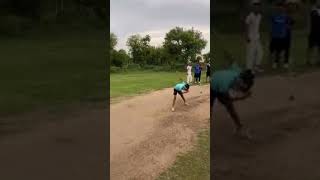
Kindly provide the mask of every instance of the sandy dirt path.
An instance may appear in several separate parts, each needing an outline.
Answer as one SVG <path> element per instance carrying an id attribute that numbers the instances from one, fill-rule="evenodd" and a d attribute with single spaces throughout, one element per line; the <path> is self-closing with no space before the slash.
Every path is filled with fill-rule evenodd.
<path id="1" fill-rule="evenodd" d="M 176 111 L 171 113 L 171 107 L 173 96 L 173 92 L 172 88 L 154 92 L 146 95 L 135 97 L 125 101 L 112 105 L 110 111 L 111 115 L 110 130 L 110 146 L 111 180 L 127 180 L 131 179 L 144 180 L 154 179 L 174 162 L 177 154 L 185 152 L 191 148 L 198 132 L 203 128 L 209 126 L 209 85 L 204 86 L 192 86 L 190 93 L 186 94 L 186 98 L 190 106 L 184 106 L 180 97 L 177 98 Z"/>
<path id="2" fill-rule="evenodd" d="M 242 120 L 246 124 L 251 128 L 255 139 L 251 142 L 240 140 L 232 136 L 233 124 L 223 108 L 218 104 L 217 108 L 214 112 L 214 122 L 213 137 L 211 145 L 214 149 L 214 155 L 211 161 L 213 162 L 212 171 L 216 180 L 281 180 L 287 179 L 294 180 L 313 180 L 320 179 L 320 173 L 319 169 L 320 163 L 320 98 L 320 73 L 310 73 L 296 77 L 275 76 L 258 79 L 254 91 L 254 96 L 246 101 L 237 103 L 237 107 Z M 289 101 L 289 95 L 295 95 L 295 100 Z"/>
<path id="3" fill-rule="evenodd" d="M 0 179 L 7 180 L 19 180 L 23 179 L 42 180 L 97 180 L 106 179 L 106 145 L 105 147 L 106 133 L 105 127 L 106 119 L 106 109 L 103 105 L 99 106 L 89 107 L 84 106 L 63 112 L 58 113 L 48 112 L 47 111 L 30 113 L 13 117 L 1 118 L 1 133 L 5 132 L 6 136 L 1 135 L 0 144 Z M 24 121 L 37 121 L 37 126 L 27 131 L 23 130 L 22 133 L 20 127 L 14 124 L 18 121 L 20 125 Z"/>

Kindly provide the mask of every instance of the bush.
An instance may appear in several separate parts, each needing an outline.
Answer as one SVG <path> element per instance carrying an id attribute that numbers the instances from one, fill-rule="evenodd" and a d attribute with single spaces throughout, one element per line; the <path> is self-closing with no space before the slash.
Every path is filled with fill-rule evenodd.
<path id="1" fill-rule="evenodd" d="M 119 67 L 111 66 L 110 69 L 110 73 L 117 73 L 122 71 L 123 70 Z"/>
<path id="2" fill-rule="evenodd" d="M 141 66 L 138 64 L 129 64 L 127 68 L 129 70 L 137 70 L 141 69 Z"/>

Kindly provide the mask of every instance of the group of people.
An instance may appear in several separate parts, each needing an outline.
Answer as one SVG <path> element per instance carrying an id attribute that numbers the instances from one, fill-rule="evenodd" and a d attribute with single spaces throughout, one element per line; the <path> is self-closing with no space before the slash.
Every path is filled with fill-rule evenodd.
<path id="1" fill-rule="evenodd" d="M 184 101 L 184 105 L 188 105 L 185 99 L 183 94 L 189 92 L 189 88 L 191 83 L 193 83 L 192 71 L 193 67 L 192 66 L 189 62 L 186 68 L 187 70 L 187 80 L 186 82 L 182 82 L 175 85 L 173 94 L 174 96 L 173 102 L 172 105 L 172 111 L 175 111 L 175 107 L 176 97 L 178 93 Z M 201 80 L 202 68 L 200 64 L 200 62 L 199 62 L 195 64 L 194 69 L 194 84 L 199 84 L 200 86 Z M 206 66 L 206 81 L 207 83 L 210 77 L 211 71 L 210 63 L 208 62 Z"/>
<path id="2" fill-rule="evenodd" d="M 211 76 L 210 91 L 210 110 L 212 114 L 215 101 L 217 100 L 224 106 L 234 122 L 236 129 L 236 134 L 250 139 L 250 135 L 240 120 L 239 116 L 234 106 L 234 101 L 243 100 L 251 96 L 251 90 L 255 81 L 255 73 L 264 71 L 262 70 L 261 63 L 263 56 L 263 50 L 260 38 L 260 25 L 262 17 L 262 14 L 260 10 L 261 4 L 260 0 L 252 0 L 252 10 L 246 18 L 245 22 L 247 29 L 246 33 L 247 49 L 247 57 L 246 68 L 244 71 L 235 64 L 229 69 L 217 71 Z M 283 67 L 288 69 L 289 65 L 290 51 L 292 31 L 292 26 L 294 22 L 288 12 L 288 4 L 282 1 L 276 4 L 276 10 L 271 19 L 271 40 L 269 45 L 270 54 L 273 59 L 273 68 L 278 68 L 279 66 L 281 54 L 284 54 L 284 62 Z M 308 52 L 307 63 L 311 65 L 311 56 L 315 48 L 318 48 L 318 52 L 320 55 L 320 0 L 317 0 L 310 14 L 311 18 L 308 47 Z M 174 87 L 174 99 L 172 109 L 173 112 L 177 93 L 180 94 L 186 105 L 188 105 L 183 97 L 183 93 L 189 93 L 189 84 L 192 80 L 191 71 L 192 67 L 188 67 L 188 83 L 183 82 L 178 84 Z"/>
<path id="3" fill-rule="evenodd" d="M 290 2 L 280 1 L 275 4 L 274 11 L 270 19 L 271 27 L 271 32 L 269 48 L 270 57 L 271 57 L 273 65 L 271 66 L 275 69 L 279 67 L 281 55 L 283 54 L 284 59 L 283 68 L 289 68 L 290 51 L 291 45 L 292 33 L 292 29 L 294 22 L 291 14 L 290 7 Z M 261 4 L 260 0 L 252 0 L 250 13 L 246 16 L 245 23 L 246 30 L 245 35 L 246 40 L 247 44 L 247 52 L 246 63 L 247 69 L 251 69 L 253 73 L 262 72 L 263 68 L 262 69 L 261 64 L 263 57 L 263 49 L 261 41 L 260 26 L 263 15 L 261 12 Z M 320 53 L 320 0 L 317 0 L 312 9 L 310 15 L 310 29 L 308 41 L 307 56 L 306 64 L 312 64 L 312 60 L 311 58 L 314 53 L 314 49 L 317 47 Z"/>
<path id="4" fill-rule="evenodd" d="M 193 82 L 192 71 L 193 68 L 191 63 L 188 63 L 187 68 L 186 66 L 187 72 L 187 83 L 190 84 L 192 83 L 197 84 L 201 84 L 201 77 L 202 71 L 202 67 L 199 62 L 195 64 L 194 69 L 194 80 Z M 206 81 L 207 83 L 210 77 L 211 72 L 210 63 L 208 62 L 206 66 Z"/>
<path id="5" fill-rule="evenodd" d="M 261 4 L 260 0 L 252 0 L 252 10 L 245 19 L 246 30 L 247 54 L 246 70 L 242 70 L 234 64 L 231 68 L 215 72 L 211 80 L 210 93 L 210 109 L 213 113 L 213 107 L 216 99 L 224 106 L 234 122 L 236 129 L 236 134 L 247 138 L 251 137 L 247 130 L 242 123 L 236 110 L 233 103 L 238 100 L 243 100 L 251 96 L 251 91 L 253 84 L 254 86 L 255 73 L 264 71 L 262 70 L 261 63 L 263 56 L 262 45 L 260 39 L 260 25 L 262 17 L 262 14 L 260 10 Z M 278 68 L 279 66 L 280 58 L 283 53 L 284 61 L 283 68 L 289 68 L 290 49 L 292 34 L 292 26 L 294 22 L 288 11 L 289 4 L 280 0 L 275 6 L 275 11 L 271 18 L 271 37 L 269 49 L 273 62 L 273 68 Z M 307 59 L 307 63 L 311 65 L 311 59 L 312 51 L 317 47 L 320 53 L 320 0 L 317 0 L 310 14 L 310 26 L 309 39 L 307 51 L 308 56 Z"/>

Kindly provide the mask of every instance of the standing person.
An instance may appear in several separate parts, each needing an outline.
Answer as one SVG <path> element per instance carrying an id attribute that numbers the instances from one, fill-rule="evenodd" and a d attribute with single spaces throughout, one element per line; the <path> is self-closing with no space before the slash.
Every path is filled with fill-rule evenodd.
<path id="1" fill-rule="evenodd" d="M 309 65 L 313 64 L 311 62 L 311 58 L 314 53 L 315 48 L 319 49 L 318 50 L 318 57 L 319 59 L 320 51 L 320 0 L 317 0 L 317 1 L 311 11 L 310 16 L 310 29 L 308 46 L 307 55 L 307 64 Z M 319 64 L 319 61 L 318 62 Z"/>
<path id="2" fill-rule="evenodd" d="M 208 82 L 208 78 L 210 80 L 211 73 L 211 69 L 210 62 L 208 62 L 206 66 L 206 83 Z"/>
<path id="3" fill-rule="evenodd" d="M 261 64 L 263 56 L 263 51 L 260 39 L 260 26 L 262 17 L 261 10 L 261 2 L 258 0 L 252 0 L 251 4 L 252 6 L 251 11 L 248 15 L 245 20 L 246 33 L 245 36 L 247 43 L 247 52 L 246 63 L 247 69 L 253 70 L 251 71 L 253 72 L 261 72 L 264 70 L 261 68 Z"/>
<path id="4" fill-rule="evenodd" d="M 200 84 L 201 72 L 201 67 L 199 63 L 198 62 L 195 66 L 195 71 L 194 76 L 195 80 L 195 84 Z"/>
<path id="5" fill-rule="evenodd" d="M 191 63 L 188 63 L 187 68 L 187 82 L 188 84 L 192 83 L 192 67 Z"/>
<path id="6" fill-rule="evenodd" d="M 273 58 L 273 68 L 275 69 L 278 67 L 280 59 L 281 53 L 285 52 L 286 48 L 287 41 L 288 35 L 288 25 L 289 19 L 285 9 L 285 5 L 282 1 L 277 3 L 275 8 L 276 12 L 272 15 L 271 20 L 271 36 L 270 49 L 270 53 Z M 285 58 L 284 64 L 284 68 L 288 68 L 289 66 L 289 59 Z"/>
<path id="7" fill-rule="evenodd" d="M 290 53 L 292 38 L 292 30 L 294 23 L 294 21 L 292 17 L 291 13 L 289 9 L 290 8 L 290 4 L 289 2 L 286 6 L 287 22 L 287 30 L 285 43 L 284 54 L 285 62 L 287 62 L 287 66 L 285 63 L 285 68 L 288 68 L 288 64 L 290 59 Z"/>

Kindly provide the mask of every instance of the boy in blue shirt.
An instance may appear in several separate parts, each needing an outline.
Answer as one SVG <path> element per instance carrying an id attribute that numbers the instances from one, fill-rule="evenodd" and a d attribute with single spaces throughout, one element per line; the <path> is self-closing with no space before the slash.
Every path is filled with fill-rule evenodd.
<path id="1" fill-rule="evenodd" d="M 201 84 L 199 83 L 201 83 L 201 72 L 202 68 L 198 62 L 195 66 L 195 75 L 194 73 L 195 83 Z"/>
<path id="2" fill-rule="evenodd" d="M 243 100 L 249 97 L 251 94 L 250 90 L 254 83 L 254 76 L 251 70 L 241 71 L 238 67 L 233 67 L 233 68 L 225 70 L 215 72 L 213 75 L 210 86 L 210 109 L 212 113 L 214 103 L 217 98 L 221 104 L 223 104 L 233 120 L 236 127 L 236 134 L 241 135 L 242 129 L 243 131 L 243 126 L 233 104 L 234 101 Z M 248 134 L 243 135 L 248 137 Z"/>
<path id="3" fill-rule="evenodd" d="M 173 92 L 174 97 L 172 107 L 172 111 L 175 111 L 175 106 L 176 98 L 177 94 L 179 94 L 183 100 L 185 105 L 189 105 L 186 102 L 186 101 L 183 95 L 184 93 L 188 93 L 189 91 L 189 86 L 190 88 L 189 84 L 188 84 L 184 82 L 176 84 L 176 86 L 174 88 L 174 94 Z"/>
<path id="4" fill-rule="evenodd" d="M 283 52 L 287 53 L 285 55 L 284 69 L 289 67 L 289 50 L 290 40 L 287 38 L 290 38 L 291 20 L 287 14 L 286 13 L 286 8 L 284 3 L 279 1 L 276 5 L 276 10 L 275 14 L 271 17 L 271 35 L 270 50 L 270 54 L 275 57 L 274 58 L 273 69 L 277 68 L 279 63 L 281 53 Z"/>

